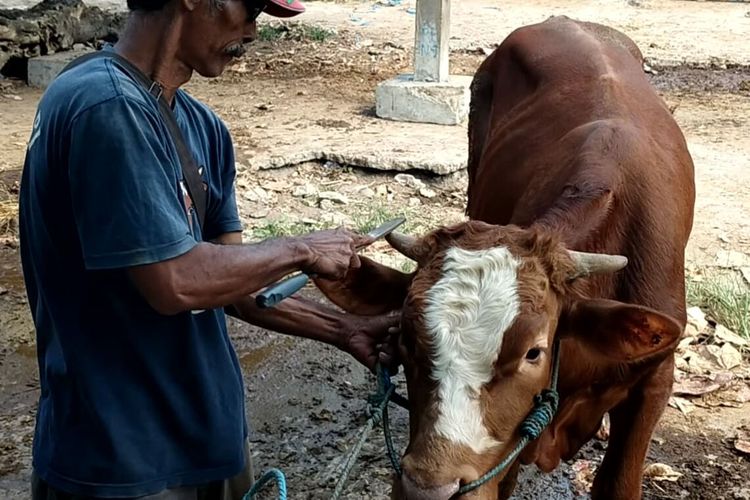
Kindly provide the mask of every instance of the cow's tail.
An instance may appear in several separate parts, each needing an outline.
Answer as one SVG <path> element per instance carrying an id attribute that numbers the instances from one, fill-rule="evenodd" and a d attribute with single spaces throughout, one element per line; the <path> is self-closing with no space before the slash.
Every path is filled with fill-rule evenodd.
<path id="1" fill-rule="evenodd" d="M 472 210 L 472 191 L 474 187 L 487 136 L 492 109 L 492 101 L 494 92 L 493 85 L 493 74 L 480 67 L 472 81 L 470 89 L 471 95 L 469 112 L 468 135 L 468 162 L 467 166 L 468 186 L 467 194 L 468 202 L 466 209 L 466 214 L 470 215 Z"/>

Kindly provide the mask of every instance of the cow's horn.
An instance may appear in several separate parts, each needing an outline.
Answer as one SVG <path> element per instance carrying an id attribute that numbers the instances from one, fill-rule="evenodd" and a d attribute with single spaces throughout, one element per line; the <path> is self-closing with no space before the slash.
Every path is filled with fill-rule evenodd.
<path id="1" fill-rule="evenodd" d="M 400 253 L 412 260 L 419 262 L 419 256 L 416 251 L 417 249 L 417 243 L 418 239 L 416 237 L 396 232 L 393 232 L 386 236 L 386 239 L 390 245 Z"/>
<path id="2" fill-rule="evenodd" d="M 628 260 L 625 256 L 581 252 L 569 250 L 569 254 L 576 265 L 574 273 L 569 279 L 574 279 L 594 274 L 600 274 L 616 272 L 624 268 L 628 264 Z"/>

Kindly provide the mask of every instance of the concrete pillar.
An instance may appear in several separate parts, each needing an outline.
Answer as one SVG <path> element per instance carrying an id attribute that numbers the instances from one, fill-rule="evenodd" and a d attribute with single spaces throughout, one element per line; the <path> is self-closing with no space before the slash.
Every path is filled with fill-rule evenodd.
<path id="1" fill-rule="evenodd" d="M 450 0 L 417 0 L 416 15 L 414 62 L 414 81 L 439 82 L 446 82 L 449 78 L 449 49 L 450 27 Z"/>
<path id="2" fill-rule="evenodd" d="M 470 100 L 469 87 L 472 77 L 449 75 L 450 0 L 417 0 L 416 13 L 414 59 L 414 73 L 399 75 L 392 79 L 379 84 L 376 90 L 376 113 L 378 117 L 394 120 L 451 125 L 459 124 L 467 117 Z"/>

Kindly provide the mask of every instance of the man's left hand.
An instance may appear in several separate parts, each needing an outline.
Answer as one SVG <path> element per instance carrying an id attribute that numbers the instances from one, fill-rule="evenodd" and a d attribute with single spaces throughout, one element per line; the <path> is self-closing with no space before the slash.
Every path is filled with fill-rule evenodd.
<path id="1" fill-rule="evenodd" d="M 348 313 L 345 317 L 346 329 L 344 333 L 342 349 L 350 354 L 369 369 L 373 371 L 378 362 L 393 373 L 397 371 L 399 365 L 397 345 L 398 340 L 400 315 L 359 316 Z"/>

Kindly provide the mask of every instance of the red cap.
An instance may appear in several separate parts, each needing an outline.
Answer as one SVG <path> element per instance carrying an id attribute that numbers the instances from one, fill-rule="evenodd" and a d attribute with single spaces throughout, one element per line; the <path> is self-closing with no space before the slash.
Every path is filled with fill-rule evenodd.
<path id="1" fill-rule="evenodd" d="M 285 18 L 296 16 L 304 12 L 306 7 L 298 0 L 266 0 L 266 6 L 264 13 L 274 17 Z"/>

